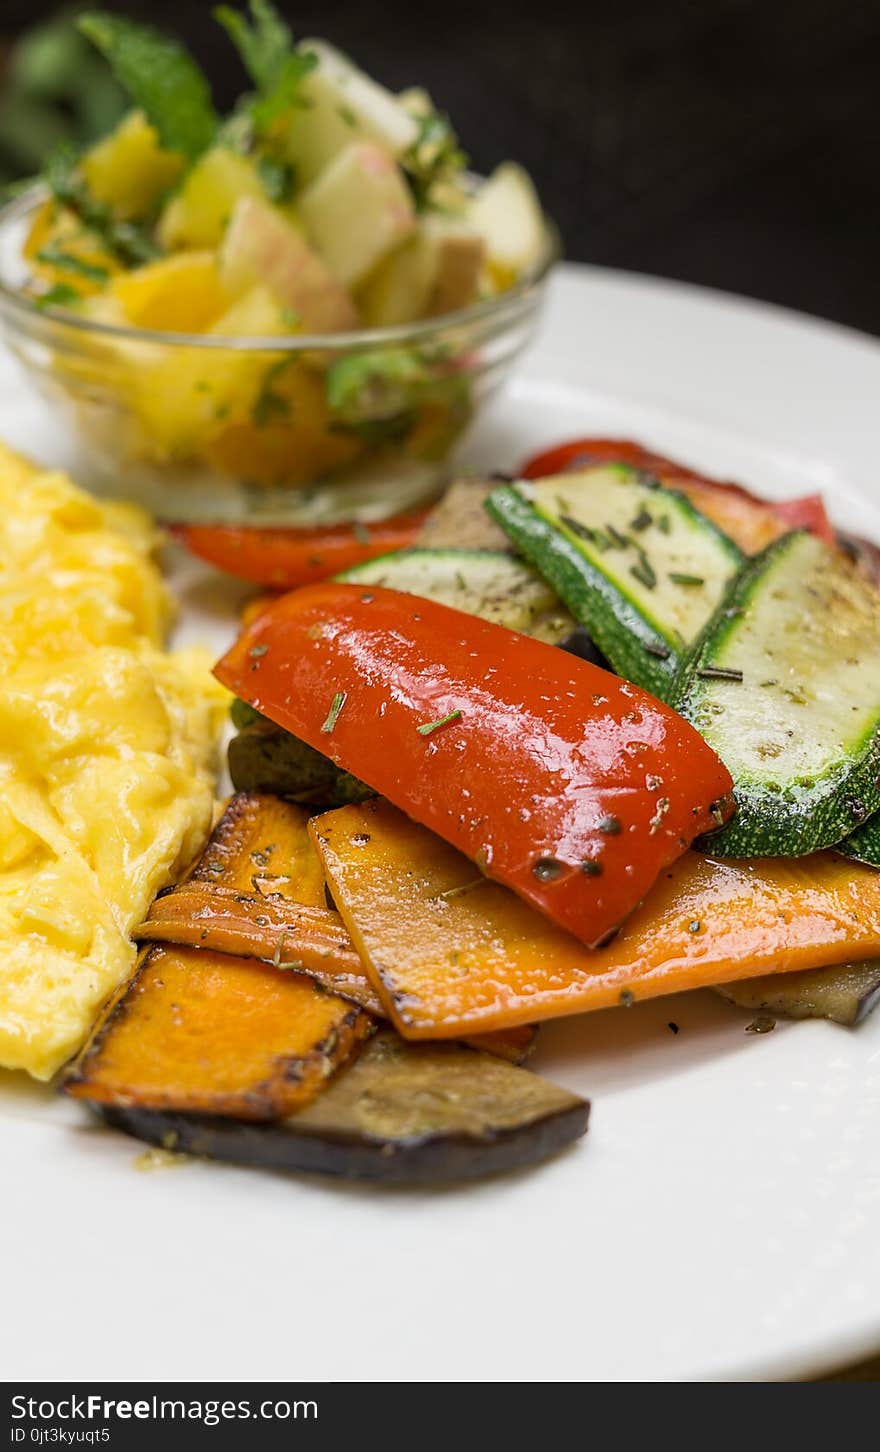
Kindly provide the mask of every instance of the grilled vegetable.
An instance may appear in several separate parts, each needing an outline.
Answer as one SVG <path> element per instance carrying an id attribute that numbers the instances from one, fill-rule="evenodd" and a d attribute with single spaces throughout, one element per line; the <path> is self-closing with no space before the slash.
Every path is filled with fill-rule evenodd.
<path id="1" fill-rule="evenodd" d="M 796 863 L 772 859 L 750 862 L 716 861 L 690 853 L 668 869 L 608 946 L 591 952 L 549 924 L 507 890 L 480 879 L 467 860 L 381 800 L 314 818 L 311 828 L 337 904 L 370 977 L 397 1029 L 408 1038 L 445 1037 L 585 1011 L 753 976 L 852 961 L 880 953 L 880 875 L 827 854 Z"/>
<path id="2" fill-rule="evenodd" d="M 363 800 L 374 794 L 369 787 L 338 767 L 326 756 L 271 722 L 262 719 L 241 730 L 230 741 L 228 747 L 228 767 L 233 786 L 240 792 L 274 793 L 298 802 L 329 808 Z"/>
<path id="3" fill-rule="evenodd" d="M 512 552 L 510 541 L 486 511 L 485 503 L 500 481 L 499 477 L 466 477 L 454 481 L 427 515 L 414 541 L 415 547 L 439 550 L 460 548 L 508 554 Z"/>
<path id="4" fill-rule="evenodd" d="M 258 528 L 249 526 L 181 525 L 174 527 L 173 534 L 190 552 L 221 570 L 242 579 L 279 589 L 288 589 L 323 579 L 356 564 L 411 544 L 426 516 L 426 510 L 416 510 L 371 524 L 343 524 L 310 528 Z"/>
<path id="5" fill-rule="evenodd" d="M 259 960 L 303 972 L 328 992 L 345 998 L 380 1018 L 386 1013 L 364 972 L 339 914 L 327 905 L 324 873 L 308 832 L 306 812 L 270 796 L 239 794 L 230 801 L 190 879 L 156 899 L 146 922 L 135 933 L 141 941 L 170 943 Z M 536 1031 L 533 1025 L 523 1025 L 470 1040 L 473 1045 L 519 1064 L 533 1047 Z"/>
<path id="6" fill-rule="evenodd" d="M 199 882 L 189 882 L 156 900 L 146 921 L 137 928 L 136 937 L 143 942 L 173 943 L 292 967 L 318 982 L 325 991 L 335 993 L 382 1017 L 385 1012 L 362 972 L 361 963 L 338 914 L 324 906 L 305 906 L 279 896 L 266 896 Z"/>
<path id="7" fill-rule="evenodd" d="M 820 496 L 782 501 L 765 501 L 736 483 L 712 478 L 631 441 L 593 438 L 585 438 L 563 444 L 529 459 L 521 471 L 522 478 L 535 479 L 601 463 L 626 464 L 655 476 L 666 488 L 684 493 L 701 513 L 711 520 L 747 554 L 757 553 L 782 534 L 796 527 L 808 528 L 829 543 L 834 543 L 834 534 Z"/>
<path id="8" fill-rule="evenodd" d="M 858 861 L 880 868 L 880 814 L 876 813 L 837 845 L 837 850 L 846 856 Z"/>
<path id="9" fill-rule="evenodd" d="M 665 700 L 674 700 L 676 677 L 684 658 L 718 604 L 743 558 L 738 548 L 680 494 L 666 490 L 627 465 L 611 465 L 500 487 L 490 497 L 488 509 L 514 542 L 549 581 L 619 673 Z"/>
<path id="10" fill-rule="evenodd" d="M 477 617 L 517 630 L 552 644 L 564 644 L 577 628 L 576 623 L 554 592 L 530 566 L 510 556 L 487 550 L 415 548 L 388 554 L 348 570 L 337 578 L 352 583 L 383 586 L 436 601 Z"/>
<path id="11" fill-rule="evenodd" d="M 779 540 L 744 568 L 706 632 L 681 696 L 680 709 L 724 759 L 736 782 L 738 812 L 732 823 L 708 839 L 711 852 L 727 855 L 802 855 L 837 843 L 880 806 L 880 597 L 845 558 L 808 533 L 795 532 Z"/>
<path id="12" fill-rule="evenodd" d="M 683 719 L 636 688 L 545 644 L 442 606 L 381 588 L 336 584 L 313 587 L 283 597 L 249 626 L 215 670 L 222 681 L 244 700 L 361 777 L 466 853 L 488 876 L 505 883 L 555 921 L 593 944 L 618 925 L 687 842 L 725 815 L 730 776 Z"/>
<path id="13" fill-rule="evenodd" d="M 791 1019 L 825 1018 L 847 1026 L 855 1025 L 867 1016 L 880 1000 L 880 958 L 873 960 L 780 975 L 775 974 L 718 986 L 715 990 L 726 1000 L 751 1012 L 766 1012 Z"/>
<path id="14" fill-rule="evenodd" d="M 100 1104 L 224 1115 L 255 1121 L 277 1119 L 308 1103 L 372 1030 L 374 1021 L 351 1002 L 327 993 L 307 977 L 256 962 L 194 949 L 158 946 L 147 951 L 130 982 L 108 1008 L 65 1085 L 68 1094 Z"/>
<path id="15" fill-rule="evenodd" d="M 434 1184 L 478 1177 L 526 1166 L 544 1160 L 585 1133 L 590 1105 L 579 1098 L 497 1058 L 456 1045 L 409 1046 L 387 1030 L 376 1035 L 349 1069 L 337 1076 L 312 1105 L 276 1124 L 256 1126 L 223 1119 L 154 1112 L 138 1106 L 118 1106 L 104 1110 L 108 1122 L 148 1142 L 229 1161 L 272 1169 L 305 1171 L 389 1183 Z"/>

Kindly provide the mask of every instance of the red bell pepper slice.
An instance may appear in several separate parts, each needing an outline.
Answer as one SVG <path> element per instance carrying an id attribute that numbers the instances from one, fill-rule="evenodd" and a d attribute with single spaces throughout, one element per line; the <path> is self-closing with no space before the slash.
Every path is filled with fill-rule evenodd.
<path id="1" fill-rule="evenodd" d="M 175 538 L 194 554 L 227 573 L 251 582 L 280 589 L 288 589 L 318 581 L 388 552 L 410 547 L 429 511 L 424 507 L 370 524 L 347 523 L 313 528 L 183 525 L 172 525 L 171 531 Z"/>
<path id="2" fill-rule="evenodd" d="M 215 669 L 218 678 L 241 698 L 352 773 L 470 857 L 486 875 L 508 886 L 586 944 L 597 945 L 637 905 L 665 866 L 679 857 L 693 838 L 719 825 L 732 810 L 730 774 L 690 724 L 643 690 L 556 648 L 440 604 L 379 587 L 327 583 L 284 595 L 253 621 Z"/>
<path id="3" fill-rule="evenodd" d="M 837 541 L 820 495 L 780 501 L 766 501 L 737 483 L 714 479 L 629 440 L 597 438 L 579 438 L 536 454 L 525 463 L 521 471 L 523 478 L 539 478 L 594 464 L 609 462 L 625 463 L 654 474 L 668 487 L 679 489 L 690 497 L 694 505 L 725 530 L 748 553 L 756 552 L 784 532 L 798 528 L 807 529 L 831 545 Z"/>

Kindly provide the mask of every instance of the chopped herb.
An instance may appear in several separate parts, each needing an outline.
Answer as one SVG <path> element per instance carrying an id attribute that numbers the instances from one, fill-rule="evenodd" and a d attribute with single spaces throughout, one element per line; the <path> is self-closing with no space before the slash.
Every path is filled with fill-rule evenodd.
<path id="1" fill-rule="evenodd" d="M 669 516 L 664 515 L 659 517 L 656 522 L 661 532 L 667 535 L 671 533 L 671 522 Z"/>
<path id="2" fill-rule="evenodd" d="M 77 158 L 70 148 L 61 148 L 50 157 L 45 169 L 46 184 L 54 197 L 75 214 L 86 230 L 96 233 L 110 252 L 126 266 L 136 266 L 154 259 L 160 255 L 160 250 L 141 228 L 130 222 L 122 222 L 115 218 L 110 208 L 93 197 L 77 169 Z"/>
<path id="3" fill-rule="evenodd" d="M 109 273 L 105 267 L 90 263 L 56 246 L 43 247 L 37 254 L 37 260 L 42 263 L 75 274 L 93 282 L 102 283 L 107 281 Z"/>
<path id="4" fill-rule="evenodd" d="M 581 864 L 581 870 L 584 875 L 596 877 L 602 875 L 603 869 L 601 862 L 595 859 L 585 859 Z"/>
<path id="5" fill-rule="evenodd" d="M 61 283 L 53 286 L 45 292 L 34 298 L 35 305 L 42 309 L 52 307 L 69 307 L 78 304 L 82 299 L 81 294 L 75 289 L 66 284 Z"/>
<path id="6" fill-rule="evenodd" d="M 257 88 L 258 94 L 249 104 L 250 117 L 258 130 L 263 131 L 282 114 L 293 107 L 305 104 L 301 91 L 304 80 L 318 64 L 318 57 L 312 52 L 295 48 L 293 35 L 285 20 L 268 0 L 250 0 L 251 19 L 228 6 L 221 6 L 214 13 L 239 52 L 244 66 Z"/>
<path id="7" fill-rule="evenodd" d="M 753 1034 L 765 1034 L 775 1029 L 776 1025 L 776 1020 L 770 1014 L 759 1014 L 751 1023 L 746 1026 L 745 1032 Z"/>
<path id="8" fill-rule="evenodd" d="M 630 543 L 628 537 L 624 535 L 612 524 L 606 523 L 604 527 L 607 534 L 611 542 L 616 548 L 623 549 L 627 548 Z"/>
<path id="9" fill-rule="evenodd" d="M 643 507 L 630 523 L 630 528 L 637 532 L 641 532 L 652 525 L 654 523 L 653 516 Z"/>
<path id="10" fill-rule="evenodd" d="M 301 315 L 296 310 L 288 306 L 282 309 L 281 314 L 281 318 L 284 325 L 292 331 L 299 327 L 302 321 Z"/>
<path id="11" fill-rule="evenodd" d="M 607 835 L 618 835 L 622 830 L 622 825 L 619 818 L 613 815 L 609 814 L 601 818 L 598 824 L 598 830 Z"/>
<path id="12" fill-rule="evenodd" d="M 256 163 L 258 174 L 269 199 L 275 203 L 282 204 L 288 201 L 292 195 L 295 177 L 294 167 L 289 163 L 271 156 L 261 156 Z"/>
<path id="13" fill-rule="evenodd" d="M 264 643 L 251 647 L 248 653 L 251 658 L 257 659 L 265 656 L 268 650 L 268 645 Z"/>
<path id="14" fill-rule="evenodd" d="M 463 574 L 460 570 L 456 570 L 455 575 L 455 582 L 458 589 L 463 592 L 466 592 L 467 588 L 467 583 Z"/>
<path id="15" fill-rule="evenodd" d="M 659 659 L 668 659 L 671 653 L 668 647 L 659 642 L 648 641 L 644 643 L 644 648 L 646 652 Z"/>
<path id="16" fill-rule="evenodd" d="M 642 556 L 636 564 L 630 567 L 630 574 L 648 589 L 654 589 L 657 583 L 657 576 L 652 566 L 645 556 Z"/>
<path id="17" fill-rule="evenodd" d="M 702 930 L 702 924 L 700 920 L 692 920 L 688 925 L 688 931 L 692 934 L 699 934 Z"/>
<path id="18" fill-rule="evenodd" d="M 280 935 L 272 960 L 272 964 L 276 969 L 296 971 L 303 969 L 303 964 L 302 960 L 282 960 L 282 954 L 283 948 L 287 935 L 287 930 L 283 929 Z"/>
<path id="19" fill-rule="evenodd" d="M 450 900 L 469 892 L 474 888 L 483 884 L 484 879 L 482 877 L 458 886 L 446 890 L 436 895 L 436 900 Z"/>
<path id="20" fill-rule="evenodd" d="M 563 868 L 561 863 L 553 857 L 546 856 L 537 859 L 532 866 L 533 873 L 538 880 L 544 882 L 556 881 L 562 874 Z"/>
<path id="21" fill-rule="evenodd" d="M 627 1008 L 633 1005 L 634 999 L 633 993 L 627 989 L 622 989 L 619 995 L 619 1001 L 620 1005 Z"/>
<path id="22" fill-rule="evenodd" d="M 679 1034 L 679 1025 L 673 1021 L 669 1021 L 667 1025 L 668 1029 L 675 1035 Z"/>
<path id="23" fill-rule="evenodd" d="M 778 685 L 778 679 L 772 678 L 760 682 L 759 685 L 762 688 L 772 687 Z"/>
<path id="24" fill-rule="evenodd" d="M 353 533 L 356 540 L 363 545 L 369 545 L 371 541 L 370 531 L 362 521 L 355 521 L 353 525 Z"/>
<path id="25" fill-rule="evenodd" d="M 252 419 L 257 428 L 263 428 L 275 417 L 286 417 L 291 413 L 289 399 L 277 392 L 274 386 L 276 382 L 292 361 L 290 357 L 283 357 L 270 366 L 263 378 L 261 386 L 253 405 L 251 412 Z"/>
<path id="26" fill-rule="evenodd" d="M 467 158 L 461 149 L 455 132 L 448 117 L 442 113 L 432 110 L 426 114 L 417 118 L 419 129 L 416 139 L 400 159 L 417 211 L 427 210 L 432 206 L 434 189 L 446 180 L 453 177 L 467 166 Z"/>
<path id="27" fill-rule="evenodd" d="M 655 815 L 652 818 L 649 824 L 650 835 L 654 835 L 661 829 L 664 817 L 670 809 L 671 803 L 669 798 L 664 797 L 657 800 Z"/>
<path id="28" fill-rule="evenodd" d="M 346 700 L 347 693 L 343 691 L 339 691 L 334 694 L 329 712 L 320 729 L 322 733 L 329 734 L 333 732 L 340 713 Z"/>
<path id="29" fill-rule="evenodd" d="M 357 126 L 357 117 L 351 107 L 346 104 L 342 104 L 336 107 L 338 116 L 348 125 L 353 128 Z"/>
<path id="30" fill-rule="evenodd" d="M 602 531 L 586 525 L 569 514 L 564 514 L 559 517 L 562 524 L 578 537 L 583 539 L 603 552 L 611 546 L 611 541 Z"/>
<path id="31" fill-rule="evenodd" d="M 704 578 L 696 575 L 679 572 L 668 572 L 668 579 L 673 583 L 684 586 L 693 587 L 703 586 L 705 582 Z"/>
<path id="32" fill-rule="evenodd" d="M 710 666 L 698 668 L 695 674 L 704 679 L 715 679 L 743 683 L 743 671 L 739 669 Z"/>
<path id="33" fill-rule="evenodd" d="M 418 733 L 424 736 L 428 736 L 438 729 L 448 724 L 461 718 L 462 714 L 461 709 L 455 709 L 443 717 L 432 722 L 422 724 L 417 727 Z"/>

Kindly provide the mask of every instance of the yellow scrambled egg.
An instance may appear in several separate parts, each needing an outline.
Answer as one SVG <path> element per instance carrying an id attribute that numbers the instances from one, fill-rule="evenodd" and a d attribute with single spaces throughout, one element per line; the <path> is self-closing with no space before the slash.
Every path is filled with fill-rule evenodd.
<path id="1" fill-rule="evenodd" d="M 103 1000 L 128 976 L 136 954 L 128 934 L 145 915 L 153 898 L 198 852 L 211 825 L 217 747 L 225 696 L 210 676 L 208 656 L 191 651 L 168 654 L 161 647 L 170 616 L 170 599 L 152 556 L 156 538 L 147 518 L 128 506 L 98 502 L 80 491 L 63 474 L 42 471 L 0 446 L 0 1065 L 48 1078 L 79 1048 Z"/>

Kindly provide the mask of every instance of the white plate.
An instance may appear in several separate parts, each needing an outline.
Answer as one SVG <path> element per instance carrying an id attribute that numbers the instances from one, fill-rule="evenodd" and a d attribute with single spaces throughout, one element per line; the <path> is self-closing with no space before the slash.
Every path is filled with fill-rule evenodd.
<path id="1" fill-rule="evenodd" d="M 535 1067 L 594 1100 L 587 1140 L 543 1168 L 461 1190 L 392 1192 L 194 1163 L 148 1174 L 136 1172 L 137 1143 L 93 1126 L 83 1111 L 11 1076 L 0 1077 L 0 1154 L 5 1165 L 1 1365 L 7 1379 L 678 1379 L 801 1375 L 880 1348 L 880 1012 L 855 1032 L 824 1023 L 780 1025 L 766 1037 L 744 1034 L 747 1018 L 708 994 L 695 994 L 544 1028 Z M 775 494 L 824 490 L 838 520 L 880 533 L 876 432 L 880 347 L 858 334 L 703 291 L 595 270 L 566 268 L 555 285 L 544 334 L 520 376 L 464 452 L 469 461 L 504 468 L 529 449 L 580 433 L 627 434 Z M 186 607 L 186 632 L 222 644 L 231 628 L 232 604 L 193 567 L 178 576 Z M 50 458 L 53 435 L 5 366 L 0 435 Z"/>

